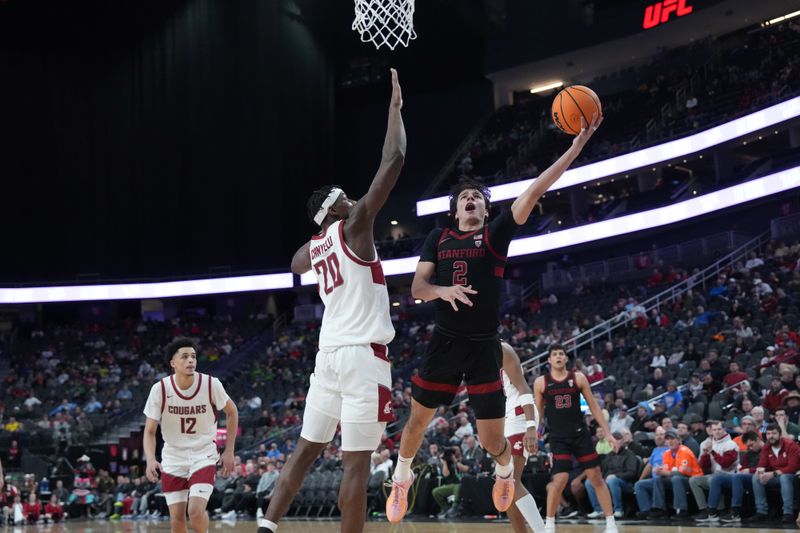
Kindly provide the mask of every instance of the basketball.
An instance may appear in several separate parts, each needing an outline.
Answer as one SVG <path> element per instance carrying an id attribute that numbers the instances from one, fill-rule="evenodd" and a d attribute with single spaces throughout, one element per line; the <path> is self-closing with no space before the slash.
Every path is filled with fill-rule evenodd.
<path id="1" fill-rule="evenodd" d="M 581 116 L 585 119 L 587 125 L 591 124 L 593 113 L 602 114 L 602 106 L 600 100 L 595 92 L 586 86 L 574 85 L 563 89 L 556 96 L 552 104 L 551 113 L 553 121 L 558 128 L 571 135 L 577 135 L 581 129 Z"/>

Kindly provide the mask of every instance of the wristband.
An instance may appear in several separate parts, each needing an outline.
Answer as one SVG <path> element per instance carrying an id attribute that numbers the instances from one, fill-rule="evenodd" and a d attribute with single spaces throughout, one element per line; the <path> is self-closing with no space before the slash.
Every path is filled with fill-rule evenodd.
<path id="1" fill-rule="evenodd" d="M 530 405 L 534 405 L 534 402 L 532 394 L 524 394 L 519 396 L 519 405 L 521 406 Z"/>
<path id="2" fill-rule="evenodd" d="M 532 428 L 536 428 L 537 426 L 537 424 L 535 420 L 528 420 L 525 422 L 526 428 L 527 429 Z"/>

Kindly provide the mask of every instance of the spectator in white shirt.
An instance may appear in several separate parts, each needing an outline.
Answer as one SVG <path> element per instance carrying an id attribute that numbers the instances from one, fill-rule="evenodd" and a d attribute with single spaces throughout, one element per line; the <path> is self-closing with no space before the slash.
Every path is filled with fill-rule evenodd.
<path id="1" fill-rule="evenodd" d="M 745 269 L 750 270 L 757 268 L 765 264 L 761 258 L 757 257 L 756 253 L 752 252 L 749 257 L 748 261 L 745 264 Z"/>
<path id="2" fill-rule="evenodd" d="M 666 357 L 660 352 L 656 352 L 652 358 L 650 365 L 651 368 L 663 368 L 667 365 L 666 361 Z"/>
<path id="3" fill-rule="evenodd" d="M 615 414 L 609 422 L 609 429 L 613 432 L 620 432 L 624 429 L 629 429 L 635 420 L 628 415 L 628 408 L 623 404 L 616 410 Z"/>
<path id="4" fill-rule="evenodd" d="M 467 415 L 464 413 L 460 413 L 458 416 L 458 424 L 459 426 L 456 430 L 454 435 L 460 441 L 466 436 L 470 435 L 474 435 L 474 430 L 472 426 L 469 422 Z"/>

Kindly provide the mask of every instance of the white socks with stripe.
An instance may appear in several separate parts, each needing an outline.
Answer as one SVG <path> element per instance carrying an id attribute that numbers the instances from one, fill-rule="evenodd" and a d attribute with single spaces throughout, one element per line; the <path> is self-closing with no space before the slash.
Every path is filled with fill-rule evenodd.
<path id="1" fill-rule="evenodd" d="M 273 533 L 277 531 L 278 525 L 275 523 L 269 520 L 266 519 L 262 519 L 258 522 L 259 528 L 265 528 Z"/>
<path id="2" fill-rule="evenodd" d="M 398 458 L 396 467 L 393 475 L 393 479 L 398 482 L 404 482 L 408 480 L 411 476 L 411 466 L 413 461 L 413 457 L 407 458 L 402 456 L 398 454 Z"/>
<path id="3" fill-rule="evenodd" d="M 518 500 L 514 503 L 535 533 L 544 532 L 545 526 L 535 501 L 531 494 L 528 494 Z"/>
<path id="4" fill-rule="evenodd" d="M 501 465 L 499 462 L 495 461 L 495 475 L 503 478 L 506 478 L 513 474 L 513 462 L 509 460 L 509 462 L 505 465 Z"/>

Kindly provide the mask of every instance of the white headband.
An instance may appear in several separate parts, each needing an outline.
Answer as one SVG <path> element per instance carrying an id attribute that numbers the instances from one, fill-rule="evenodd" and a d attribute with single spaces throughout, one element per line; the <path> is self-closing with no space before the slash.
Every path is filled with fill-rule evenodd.
<path id="1" fill-rule="evenodd" d="M 343 192 L 340 188 L 333 188 L 323 202 L 320 208 L 314 217 L 314 221 L 317 225 L 321 225 L 323 221 L 327 215 L 330 207 L 335 203 L 338 198 Z"/>

